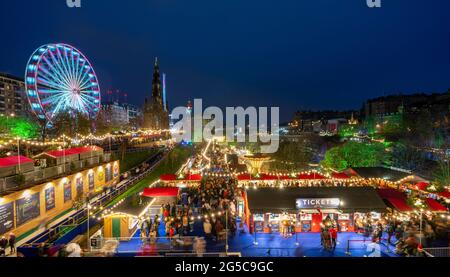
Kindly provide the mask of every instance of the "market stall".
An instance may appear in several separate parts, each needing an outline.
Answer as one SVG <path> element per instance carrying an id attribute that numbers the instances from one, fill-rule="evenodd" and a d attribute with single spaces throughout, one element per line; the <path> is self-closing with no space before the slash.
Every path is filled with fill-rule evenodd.
<path id="1" fill-rule="evenodd" d="M 250 230 L 258 232 L 281 232 L 285 222 L 288 221 L 288 225 L 294 226 L 296 232 L 320 232 L 320 225 L 324 219 L 330 219 L 334 221 L 338 224 L 341 231 L 354 231 L 354 215 L 361 214 L 373 213 L 380 217 L 382 212 L 386 212 L 386 205 L 377 193 L 375 189 L 367 187 L 339 188 L 326 188 L 308 187 L 306 188 L 270 188 L 248 189 L 245 197 L 250 215 L 252 219 L 248 221 L 251 223 Z"/>

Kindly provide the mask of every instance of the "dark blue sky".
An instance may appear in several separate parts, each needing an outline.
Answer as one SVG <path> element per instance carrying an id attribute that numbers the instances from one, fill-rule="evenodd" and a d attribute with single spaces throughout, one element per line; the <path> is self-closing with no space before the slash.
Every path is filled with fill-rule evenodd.
<path id="1" fill-rule="evenodd" d="M 365 99 L 390 93 L 443 92 L 450 87 L 450 0 L 384 0 L 382 9 L 368 9 L 364 0 L 134 0 L 130 1 L 96 0 L 84 0 L 82 9 L 68 9 L 64 0 L 1 0 L 0 7 L 1 13 L 0 70 L 22 76 L 27 60 L 36 47 L 51 42 L 64 42 L 76 46 L 91 60 L 99 78 L 102 89 L 115 88 L 129 93 L 129 102 L 140 104 L 146 96 L 150 96 L 153 58 L 159 56 L 162 71 L 168 75 L 168 95 L 171 106 L 185 104 L 188 99 L 203 98 L 206 105 L 233 106 L 280 106 L 282 119 L 287 121 L 298 108 L 323 109 L 359 108 Z"/>

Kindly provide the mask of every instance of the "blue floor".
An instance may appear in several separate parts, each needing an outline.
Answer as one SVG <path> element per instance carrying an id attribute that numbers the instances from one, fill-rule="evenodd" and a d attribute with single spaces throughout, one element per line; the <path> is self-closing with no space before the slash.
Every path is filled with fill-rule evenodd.
<path id="1" fill-rule="evenodd" d="M 369 254 L 366 250 L 369 242 L 357 241 L 352 241 L 348 249 L 348 240 L 365 240 L 362 235 L 354 233 L 338 233 L 338 245 L 334 251 L 324 250 L 320 244 L 320 235 L 317 233 L 300 233 L 296 236 L 289 238 L 284 238 L 278 234 L 256 234 L 256 240 L 257 244 L 255 245 L 255 236 L 246 232 L 237 232 L 236 236 L 228 238 L 229 252 L 240 252 L 245 257 L 363 257 Z M 129 255 L 133 255 L 139 252 L 142 248 L 143 243 L 140 237 L 140 231 L 138 230 L 131 241 L 121 242 L 118 249 L 119 256 Z M 179 248 L 171 248 L 170 243 L 168 239 L 159 239 L 156 243 L 156 249 L 163 251 L 171 250 L 184 251 L 192 251 L 191 247 Z M 225 252 L 225 241 L 218 242 L 208 239 L 207 242 L 207 252 Z M 202 222 L 195 222 L 194 228 L 194 232 L 189 233 L 189 236 L 204 236 Z M 389 249 L 382 243 L 380 247 L 382 253 L 381 256 L 396 256 L 393 252 L 395 247 L 390 245 Z M 159 230 L 159 236 L 166 237 L 164 223 L 161 223 Z"/>

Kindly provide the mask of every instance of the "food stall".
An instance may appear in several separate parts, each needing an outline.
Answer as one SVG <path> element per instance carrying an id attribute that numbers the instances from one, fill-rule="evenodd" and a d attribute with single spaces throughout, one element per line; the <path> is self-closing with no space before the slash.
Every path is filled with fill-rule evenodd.
<path id="1" fill-rule="evenodd" d="M 114 238 L 122 240 L 127 240 L 131 239 L 140 226 L 139 227 L 140 218 L 146 215 L 149 209 L 156 199 L 141 197 L 138 195 L 133 195 L 122 202 L 109 213 L 104 216 L 103 236 L 106 238 Z"/>

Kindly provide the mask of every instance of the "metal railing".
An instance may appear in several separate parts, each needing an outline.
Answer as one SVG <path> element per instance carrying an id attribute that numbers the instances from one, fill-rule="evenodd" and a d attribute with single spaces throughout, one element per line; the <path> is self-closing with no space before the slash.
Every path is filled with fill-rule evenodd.
<path id="1" fill-rule="evenodd" d="M 424 248 L 423 250 L 427 257 L 450 257 L 450 247 L 440 247 L 436 248 Z"/>

